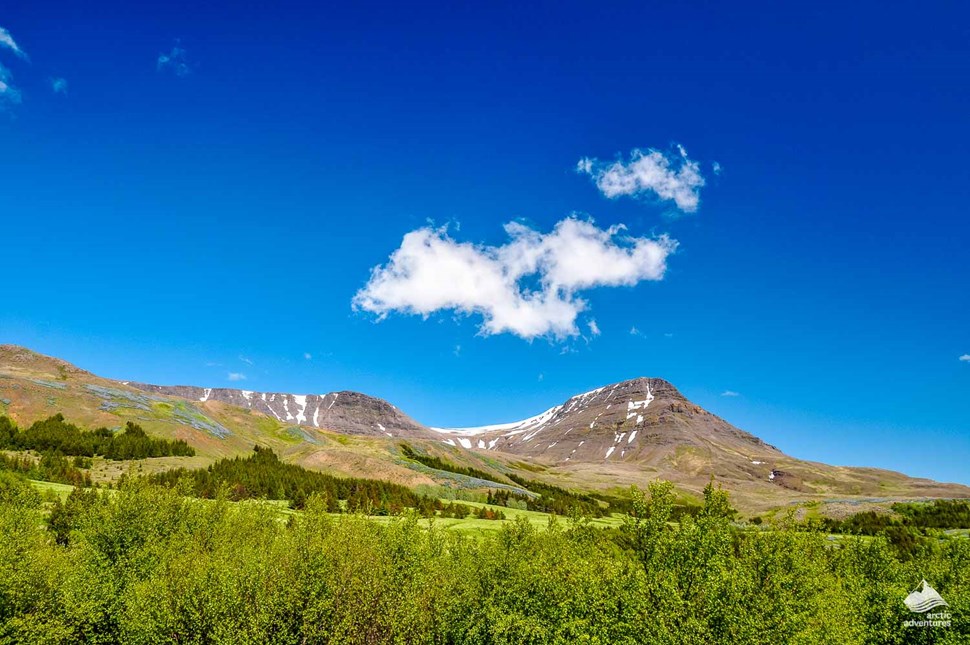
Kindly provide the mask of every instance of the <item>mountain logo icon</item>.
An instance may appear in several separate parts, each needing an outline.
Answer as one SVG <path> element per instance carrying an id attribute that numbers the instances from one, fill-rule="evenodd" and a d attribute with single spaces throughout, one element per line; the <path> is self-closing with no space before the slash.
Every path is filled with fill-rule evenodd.
<path id="1" fill-rule="evenodd" d="M 924 579 L 921 583 L 920 588 L 911 592 L 903 601 L 907 608 L 911 611 L 917 613 L 924 613 L 939 606 L 948 606 L 945 600 Z"/>

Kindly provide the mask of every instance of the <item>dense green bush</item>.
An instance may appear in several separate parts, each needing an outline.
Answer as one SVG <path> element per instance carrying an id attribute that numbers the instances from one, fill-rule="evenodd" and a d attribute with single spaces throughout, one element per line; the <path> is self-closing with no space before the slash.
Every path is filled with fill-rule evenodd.
<path id="1" fill-rule="evenodd" d="M 423 529 L 412 512 L 383 524 L 357 515 L 328 515 L 326 499 L 309 494 L 304 511 L 285 521 L 271 505 L 189 498 L 180 490 L 131 479 L 116 491 L 90 491 L 67 500 L 46 528 L 42 519 L 48 512 L 26 483 L 9 472 L 0 477 L 0 643 L 307 643 L 457 643 L 492 644 L 589 643 L 612 644 L 941 643 L 970 643 L 970 541 L 961 538 L 927 543 L 909 560 L 901 560 L 884 538 L 847 538 L 835 549 L 823 533 L 807 532 L 793 523 L 745 533 L 730 522 L 726 494 L 710 486 L 700 513 L 669 522 L 674 503 L 670 486 L 659 482 L 634 498 L 635 511 L 621 532 L 605 533 L 581 520 L 551 521 L 547 530 L 537 530 L 525 520 L 509 521 L 497 535 L 474 540 L 436 527 Z M 912 617 L 901 601 L 925 577 L 949 601 L 950 628 L 906 628 L 902 623 Z"/>

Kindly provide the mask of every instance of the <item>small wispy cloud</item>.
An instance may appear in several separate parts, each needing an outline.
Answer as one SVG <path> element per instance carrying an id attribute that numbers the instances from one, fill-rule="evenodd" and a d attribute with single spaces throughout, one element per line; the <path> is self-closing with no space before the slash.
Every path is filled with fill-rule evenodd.
<path id="1" fill-rule="evenodd" d="M 590 319 L 587 324 L 591 335 L 595 337 L 601 335 L 601 331 L 595 319 Z"/>
<path id="2" fill-rule="evenodd" d="M 543 381 L 545 377 L 544 373 L 539 373 L 537 379 L 538 382 L 542 382 Z"/>
<path id="3" fill-rule="evenodd" d="M 156 68 L 158 72 L 169 72 L 173 74 L 177 77 L 184 77 L 192 73 L 192 68 L 188 61 L 186 50 L 180 46 L 179 41 L 178 40 L 168 53 L 160 53 L 157 58 L 157 63 Z"/>
<path id="4" fill-rule="evenodd" d="M 253 365 L 254 364 L 252 360 L 246 356 L 240 355 L 238 358 L 240 361 L 249 365 Z"/>
<path id="5" fill-rule="evenodd" d="M 697 161 L 690 160 L 685 149 L 678 145 L 676 154 L 667 154 L 655 149 L 633 149 L 629 161 L 602 162 L 593 158 L 583 158 L 577 163 L 576 171 L 590 176 L 603 195 L 612 200 L 622 196 L 637 197 L 654 196 L 664 201 L 673 201 L 680 211 L 691 213 L 697 210 L 700 200 L 699 190 L 706 184 Z"/>
<path id="6" fill-rule="evenodd" d="M 643 333 L 635 326 L 631 326 L 630 331 L 629 329 L 629 334 L 633 336 L 643 336 Z"/>
<path id="7" fill-rule="evenodd" d="M 454 356 L 459 357 L 461 353 L 462 347 L 460 344 L 456 344 L 452 352 Z"/>
<path id="8" fill-rule="evenodd" d="M 715 175 L 720 175 L 722 171 L 722 167 L 720 163 L 716 161 L 715 160 L 712 164 L 712 170 Z"/>
<path id="9" fill-rule="evenodd" d="M 0 64 L 0 108 L 4 103 L 17 104 L 21 103 L 21 91 L 12 85 L 12 75 L 7 68 Z"/>
<path id="10" fill-rule="evenodd" d="M 0 47 L 10 50 L 16 55 L 22 59 L 27 60 L 28 58 L 25 52 L 17 44 L 7 29 L 0 27 Z"/>
<path id="11" fill-rule="evenodd" d="M 964 354 L 959 357 L 960 362 L 970 362 L 970 354 Z"/>
<path id="12" fill-rule="evenodd" d="M 480 333 L 485 336 L 508 332 L 528 340 L 544 336 L 559 340 L 580 335 L 576 321 L 579 314 L 589 309 L 580 292 L 597 287 L 633 286 L 643 281 L 660 281 L 665 275 L 667 257 L 676 251 L 677 242 L 664 235 L 655 238 L 627 236 L 623 225 L 599 229 L 593 221 L 571 217 L 559 221 L 547 234 L 514 221 L 504 226 L 510 241 L 499 247 L 455 241 L 445 228 L 426 227 L 407 233 L 386 264 L 374 268 L 367 283 L 353 298 L 353 308 L 377 314 L 379 321 L 392 312 L 423 316 L 448 310 L 465 315 L 481 315 Z M 595 322 L 589 326 L 592 333 L 599 333 Z"/>
<path id="13" fill-rule="evenodd" d="M 662 335 L 666 338 L 673 338 L 674 336 L 674 334 L 669 332 L 665 333 Z"/>
<path id="14" fill-rule="evenodd" d="M 306 351 L 303 355 L 304 359 L 310 361 L 308 360 L 312 360 L 313 357 L 311 353 L 307 352 Z"/>
<path id="15" fill-rule="evenodd" d="M 739 397 L 740 393 L 731 390 L 727 390 L 721 393 L 722 398 L 723 397 Z"/>
<path id="16" fill-rule="evenodd" d="M 230 381 L 243 381 L 247 378 L 244 373 L 236 372 L 229 372 L 227 375 L 227 379 Z"/>
<path id="17" fill-rule="evenodd" d="M 0 109 L 6 104 L 20 104 L 22 100 L 22 95 L 19 89 L 13 85 L 13 76 L 9 69 L 0 62 Z M 6 28 L 0 27 L 0 50 L 6 50 L 12 52 L 15 56 L 24 60 L 28 59 L 26 54 L 18 45 Z"/>
<path id="18" fill-rule="evenodd" d="M 61 77 L 55 77 L 50 79 L 50 86 L 53 93 L 66 95 L 68 92 L 68 84 L 67 80 Z"/>

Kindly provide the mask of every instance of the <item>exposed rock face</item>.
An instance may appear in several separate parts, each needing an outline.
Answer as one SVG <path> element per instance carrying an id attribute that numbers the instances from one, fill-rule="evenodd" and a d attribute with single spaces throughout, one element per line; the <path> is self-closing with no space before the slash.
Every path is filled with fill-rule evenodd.
<path id="1" fill-rule="evenodd" d="M 577 395 L 537 416 L 518 422 L 473 428 L 435 429 L 443 435 L 442 440 L 459 445 L 506 452 L 558 462 L 574 461 L 655 461 L 682 446 L 707 449 L 716 446 L 729 448 L 741 456 L 755 459 L 760 456 L 769 459 L 782 453 L 753 435 L 738 429 L 689 401 L 671 383 L 655 378 L 638 378 Z"/>
<path id="2" fill-rule="evenodd" d="M 130 382 L 126 384 L 144 391 L 176 397 L 200 403 L 216 401 L 260 412 L 277 419 L 281 422 L 332 430 L 349 434 L 379 436 L 415 438 L 430 438 L 434 434 L 385 401 L 356 392 L 346 391 L 323 394 L 300 395 L 281 393 L 265 393 L 229 388 L 205 388 L 193 386 L 162 386 Z"/>

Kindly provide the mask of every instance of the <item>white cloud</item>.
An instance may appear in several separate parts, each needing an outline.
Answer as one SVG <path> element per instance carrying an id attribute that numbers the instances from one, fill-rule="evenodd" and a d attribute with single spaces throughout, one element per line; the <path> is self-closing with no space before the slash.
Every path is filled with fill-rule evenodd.
<path id="1" fill-rule="evenodd" d="M 56 77 L 50 79 L 51 90 L 56 94 L 67 94 L 68 90 L 68 84 L 67 80 L 61 77 Z"/>
<path id="2" fill-rule="evenodd" d="M 178 77 L 184 77 L 188 75 L 192 72 L 192 68 L 188 62 L 186 50 L 176 42 L 169 53 L 160 53 L 157 58 L 156 70 L 160 72 L 165 72 L 169 71 Z"/>
<path id="3" fill-rule="evenodd" d="M 689 159 L 685 149 L 678 145 L 678 156 L 665 154 L 652 148 L 645 152 L 639 149 L 632 150 L 629 163 L 619 160 L 612 163 L 602 162 L 596 159 L 586 158 L 579 160 L 576 169 L 578 173 L 590 175 L 601 192 L 610 199 L 622 196 L 638 197 L 652 194 L 662 200 L 673 201 L 680 210 L 686 212 L 696 212 L 700 200 L 699 191 L 705 184 L 698 163 Z"/>
<path id="4" fill-rule="evenodd" d="M 26 54 L 17 44 L 9 32 L 9 31 L 2 27 L 0 27 L 0 48 L 4 48 L 8 49 L 21 58 L 26 60 L 28 58 Z"/>
<path id="5" fill-rule="evenodd" d="M 303 355 L 304 359 L 310 361 L 308 360 L 312 360 L 313 357 L 311 353 L 307 352 L 306 351 Z"/>
<path id="6" fill-rule="evenodd" d="M 739 393 L 734 391 L 728 390 L 727 390 L 721 393 L 722 398 L 723 397 L 739 397 L 740 395 Z"/>
<path id="7" fill-rule="evenodd" d="M 720 163 L 716 161 L 715 160 L 712 164 L 712 170 L 715 175 L 720 175 L 722 171 L 722 167 Z"/>
<path id="8" fill-rule="evenodd" d="M 959 357 L 959 360 L 963 362 L 970 362 L 970 354 L 964 354 Z"/>
<path id="9" fill-rule="evenodd" d="M 0 64 L 0 107 L 5 103 L 17 104 L 21 103 L 21 92 L 11 84 L 12 79 L 12 75 L 7 68 Z"/>
<path id="10" fill-rule="evenodd" d="M 643 336 L 643 334 L 636 326 L 632 326 L 630 329 L 629 334 L 635 336 Z"/>
<path id="11" fill-rule="evenodd" d="M 21 103 L 22 96 L 20 90 L 12 85 L 12 74 L 8 68 L 0 63 L 0 108 L 5 104 L 17 104 Z M 8 50 L 21 59 L 27 60 L 27 55 L 17 44 L 6 28 L 0 27 L 0 49 L 4 49 Z"/>
<path id="12" fill-rule="evenodd" d="M 601 330 L 599 329 L 598 325 L 594 319 L 590 319 L 588 323 L 588 327 L 590 332 L 592 336 L 598 336 L 601 334 Z"/>
<path id="13" fill-rule="evenodd" d="M 228 381 L 242 381 L 247 379 L 246 375 L 242 373 L 236 372 L 231 372 L 227 374 Z"/>
<path id="14" fill-rule="evenodd" d="M 544 373 L 539 373 L 537 379 L 537 381 L 542 382 L 544 379 Z"/>
<path id="15" fill-rule="evenodd" d="M 237 358 L 241 361 L 249 365 L 253 365 L 254 364 L 252 360 L 245 356 L 241 355 Z"/>
<path id="16" fill-rule="evenodd" d="M 454 346 L 453 352 L 454 356 L 459 357 L 460 357 L 461 351 L 462 348 L 460 344 L 458 344 Z"/>
<path id="17" fill-rule="evenodd" d="M 354 308 L 377 314 L 381 320 L 393 311 L 426 317 L 438 311 L 451 310 L 466 315 L 482 315 L 481 335 L 511 333 L 526 339 L 546 336 L 560 339 L 578 335 L 576 316 L 588 308 L 578 291 L 601 286 L 632 286 L 643 280 L 661 280 L 665 273 L 667 256 L 674 252 L 678 243 L 664 235 L 656 238 L 633 237 L 622 234 L 624 227 L 598 228 L 592 221 L 569 217 L 558 222 L 551 233 L 542 233 L 515 221 L 504 226 L 511 240 L 502 246 L 477 245 L 452 239 L 445 228 L 425 227 L 405 234 L 400 247 L 392 253 L 386 265 L 375 267 L 366 285 L 353 297 Z"/>

